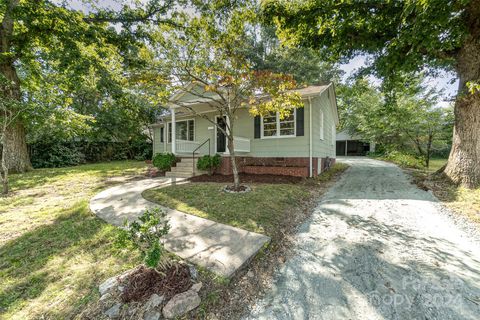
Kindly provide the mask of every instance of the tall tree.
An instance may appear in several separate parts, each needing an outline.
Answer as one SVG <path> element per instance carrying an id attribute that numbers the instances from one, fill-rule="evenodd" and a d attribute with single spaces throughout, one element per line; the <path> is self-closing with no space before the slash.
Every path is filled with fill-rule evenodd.
<path id="1" fill-rule="evenodd" d="M 445 172 L 453 181 L 468 187 L 475 187 L 480 185 L 480 8 L 480 0 L 454 0 L 362 1 L 336 1 L 330 0 L 282 1 L 266 0 L 263 4 L 266 19 L 276 24 L 279 28 L 280 39 L 291 45 L 301 45 L 317 49 L 327 58 L 334 60 L 342 59 L 347 60 L 359 54 L 368 54 L 372 56 L 370 71 L 389 82 L 393 82 L 398 71 L 414 72 L 429 68 L 433 70 L 445 69 L 455 71 L 459 79 L 459 89 L 454 109 L 455 117 L 455 127 L 453 135 L 453 145 Z"/>
<path id="2" fill-rule="evenodd" d="M 32 78 L 37 79 L 37 88 L 42 86 L 42 72 L 47 71 L 51 74 L 60 73 L 71 67 L 79 77 L 85 74 L 99 62 L 99 66 L 109 53 L 122 54 L 125 66 L 134 63 L 138 48 L 144 46 L 143 40 L 148 38 L 144 25 L 168 23 L 173 25 L 173 19 L 170 13 L 175 4 L 173 0 L 152 0 L 145 4 L 125 6 L 121 12 L 102 10 L 87 15 L 82 12 L 70 9 L 64 4 L 57 4 L 49 0 L 34 1 L 4 0 L 0 5 L 0 84 L 0 90 L 3 99 L 13 101 L 7 106 L 26 102 L 27 98 L 22 87 L 25 82 L 34 82 Z M 3 141 L 3 147 L 6 151 L 6 165 L 9 169 L 21 172 L 31 168 L 26 142 L 26 122 L 30 115 L 22 112 L 13 122 L 9 122 Z M 68 87 L 58 83 L 55 91 L 64 94 Z M 22 80 L 22 70 L 31 78 Z M 117 24 L 119 31 L 110 26 L 111 22 Z M 69 80 L 71 85 L 75 83 L 75 78 Z M 34 69 L 41 73 L 27 72 Z M 90 55 L 91 60 L 84 59 Z"/>

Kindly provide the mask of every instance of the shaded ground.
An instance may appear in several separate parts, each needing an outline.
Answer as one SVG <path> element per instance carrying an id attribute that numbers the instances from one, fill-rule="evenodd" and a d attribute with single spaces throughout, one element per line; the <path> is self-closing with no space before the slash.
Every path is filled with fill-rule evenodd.
<path id="1" fill-rule="evenodd" d="M 415 183 L 423 190 L 431 190 L 438 199 L 449 208 L 453 211 L 452 217 L 459 223 L 467 225 L 466 227 L 472 227 L 476 229 L 472 231 L 480 234 L 480 188 L 474 189 L 468 189 L 454 184 L 443 174 L 434 173 L 416 170 L 408 170 L 407 172 L 413 175 Z M 474 222 L 476 226 L 468 226 L 468 221 L 469 222 Z"/>
<path id="2" fill-rule="evenodd" d="M 310 197 L 310 193 L 307 187 L 303 185 L 281 184 L 249 184 L 252 190 L 243 194 L 233 194 L 227 193 L 222 190 L 225 184 L 219 183 L 187 183 L 189 184 L 178 185 L 155 189 L 146 190 L 143 195 L 146 199 L 164 206 L 214 221 L 230 225 L 247 230 L 272 236 L 286 218 L 286 214 L 295 207 L 300 205 Z"/>
<path id="3" fill-rule="evenodd" d="M 11 174 L 12 195 L 0 198 L 0 319 L 68 319 L 79 313 L 89 302 L 97 298 L 97 285 L 103 280 L 135 265 L 139 260 L 137 253 L 114 249 L 113 242 L 117 234 L 116 229 L 92 215 L 88 207 L 88 199 L 103 188 L 138 178 L 145 173 L 146 168 L 145 163 L 137 161 L 121 161 L 86 165 L 65 168 L 39 169 L 23 174 Z"/>
<path id="4" fill-rule="evenodd" d="M 320 201 L 312 216 L 301 226 L 296 238 L 294 255 L 279 269 L 272 287 L 265 296 L 254 304 L 247 319 L 470 319 L 477 319 L 480 312 L 480 246 L 478 240 L 456 225 L 440 204 L 428 193 L 411 184 L 399 168 L 391 164 L 374 160 L 357 158 L 344 160 L 352 166 L 336 184 Z"/>

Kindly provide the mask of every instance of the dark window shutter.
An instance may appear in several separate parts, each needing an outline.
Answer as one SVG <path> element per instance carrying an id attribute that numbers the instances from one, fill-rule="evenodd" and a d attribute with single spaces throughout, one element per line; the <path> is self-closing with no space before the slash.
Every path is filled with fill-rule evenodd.
<path id="1" fill-rule="evenodd" d="M 304 107 L 300 108 L 297 108 L 296 111 L 296 136 L 304 136 Z"/>
<path id="2" fill-rule="evenodd" d="M 261 119 L 260 116 L 255 116 L 254 121 L 254 138 L 257 139 L 261 138 L 261 128 L 260 124 Z"/>
<path id="3" fill-rule="evenodd" d="M 164 127 L 161 127 L 160 130 L 160 142 L 164 142 Z"/>

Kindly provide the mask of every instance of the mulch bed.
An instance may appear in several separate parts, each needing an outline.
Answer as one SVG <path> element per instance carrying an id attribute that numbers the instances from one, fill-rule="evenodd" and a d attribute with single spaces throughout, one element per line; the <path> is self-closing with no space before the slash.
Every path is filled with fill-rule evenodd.
<path id="1" fill-rule="evenodd" d="M 262 183 L 293 184 L 297 183 L 305 179 L 301 177 L 286 176 L 280 175 L 258 174 L 251 174 L 239 173 L 241 183 Z M 190 181 L 195 182 L 208 182 L 229 183 L 233 183 L 233 175 L 228 175 L 215 174 L 211 175 L 201 175 L 189 178 Z"/>
<path id="2" fill-rule="evenodd" d="M 168 300 L 177 294 L 187 291 L 192 285 L 191 277 L 188 266 L 180 264 L 176 264 L 166 271 L 164 276 L 152 269 L 142 266 L 127 276 L 125 280 L 122 283 L 124 290 L 121 296 L 122 302 L 127 303 L 133 301 L 143 301 L 148 299 L 154 293 L 164 297 Z"/>

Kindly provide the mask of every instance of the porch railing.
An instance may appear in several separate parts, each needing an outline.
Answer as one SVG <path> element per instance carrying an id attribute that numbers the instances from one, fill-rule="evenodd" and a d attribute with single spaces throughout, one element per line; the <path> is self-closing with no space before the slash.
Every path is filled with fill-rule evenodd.
<path id="1" fill-rule="evenodd" d="M 192 172 L 195 177 L 196 173 L 196 169 L 195 156 L 196 150 L 197 152 L 200 148 L 208 143 L 208 155 L 210 155 L 210 139 L 208 139 L 203 142 L 204 143 L 199 144 L 199 146 L 195 149 L 192 152 Z"/>
<path id="2" fill-rule="evenodd" d="M 197 148 L 200 144 L 200 143 L 195 141 L 179 140 L 177 138 L 176 143 L 176 152 L 181 153 L 190 153 Z"/>
<path id="3" fill-rule="evenodd" d="M 234 148 L 236 152 L 250 152 L 250 139 L 247 138 L 234 136 Z"/>

